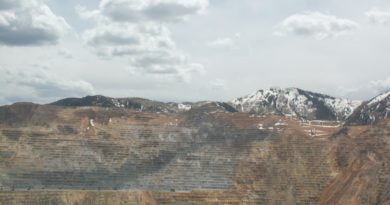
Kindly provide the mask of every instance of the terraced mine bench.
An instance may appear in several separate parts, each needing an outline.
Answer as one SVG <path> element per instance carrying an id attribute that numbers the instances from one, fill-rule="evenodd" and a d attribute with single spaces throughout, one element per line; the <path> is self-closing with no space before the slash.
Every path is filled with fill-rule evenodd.
<path id="1" fill-rule="evenodd" d="M 371 180 L 376 179 L 374 190 L 360 178 L 355 182 L 365 187 L 360 193 L 370 205 L 374 201 L 382 204 L 389 200 L 389 144 L 389 127 L 364 127 L 359 134 L 351 134 L 359 128 L 345 128 L 333 122 L 314 124 L 309 126 L 323 126 L 326 131 L 322 137 L 313 137 L 305 131 L 306 127 L 296 119 L 277 116 L 255 116 L 245 113 L 212 112 L 194 109 L 178 113 L 156 113 L 142 112 L 126 109 L 116 109 L 94 107 L 80 108 L 68 108 L 52 106 L 41 106 L 32 111 L 23 123 L 15 122 L 0 122 L 0 204 L 148 204 L 198 204 L 202 203 L 231 204 L 247 203 L 260 204 L 323 204 L 349 202 L 332 191 L 344 187 L 354 187 L 346 182 L 343 177 L 354 164 L 360 164 L 356 169 L 356 176 Z M 274 127 L 276 129 L 259 129 L 259 123 L 265 128 Z M 345 191 L 354 197 L 352 188 Z"/>

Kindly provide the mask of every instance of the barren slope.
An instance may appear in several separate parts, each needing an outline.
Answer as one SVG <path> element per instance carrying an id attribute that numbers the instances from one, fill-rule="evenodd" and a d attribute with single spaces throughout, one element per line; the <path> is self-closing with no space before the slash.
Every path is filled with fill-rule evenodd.
<path id="1" fill-rule="evenodd" d="M 385 204 L 390 202 L 390 144 L 390 126 L 387 121 L 371 126 L 343 127 L 335 122 L 313 121 L 302 122 L 296 119 L 279 116 L 259 116 L 246 113 L 229 113 L 217 104 L 206 104 L 188 111 L 176 113 L 163 113 L 143 112 L 121 108 L 79 107 L 69 108 L 45 105 L 21 104 L 0 107 L 0 188 L 0 204 L 215 204 L 238 203 L 275 204 Z"/>

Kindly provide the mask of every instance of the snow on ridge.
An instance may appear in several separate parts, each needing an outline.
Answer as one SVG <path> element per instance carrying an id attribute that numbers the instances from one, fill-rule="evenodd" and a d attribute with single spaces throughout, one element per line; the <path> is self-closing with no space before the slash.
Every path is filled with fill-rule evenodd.
<path id="1" fill-rule="evenodd" d="M 187 111 L 191 109 L 192 107 L 192 106 L 187 104 L 179 103 L 178 106 L 179 111 L 180 110 Z"/>
<path id="2" fill-rule="evenodd" d="M 298 90 L 294 88 L 280 89 L 282 88 L 271 88 L 269 89 L 261 89 L 241 98 L 237 98 L 232 101 L 232 104 L 235 105 L 246 103 L 246 104 L 262 102 L 269 102 L 268 100 L 271 97 L 275 97 L 276 100 L 278 96 L 282 94 L 286 94 L 285 97 L 290 101 L 295 98 L 299 95 Z M 274 103 L 272 102 L 270 102 L 270 103 Z"/>
<path id="3" fill-rule="evenodd" d="M 352 116 L 349 120 L 350 123 L 355 124 L 368 124 L 373 123 L 379 120 L 388 118 L 390 113 L 390 92 L 388 92 L 379 95 L 375 97 L 368 101 L 357 109 L 356 115 Z"/>
<path id="4" fill-rule="evenodd" d="M 371 106 L 379 102 L 384 100 L 385 99 L 390 96 L 390 92 L 389 92 L 379 95 L 371 100 L 369 101 L 367 105 L 370 106 Z"/>
<path id="5" fill-rule="evenodd" d="M 347 117 L 351 115 L 356 108 L 360 106 L 362 102 L 360 101 L 352 101 L 347 99 L 337 98 L 333 99 L 325 98 L 324 101 L 325 105 L 333 111 L 334 113 L 339 114 L 343 117 L 347 118 Z"/>
<path id="6" fill-rule="evenodd" d="M 346 99 L 336 98 L 329 96 L 310 92 L 298 89 L 299 88 L 288 88 L 284 89 L 278 88 L 272 88 L 268 89 L 261 89 L 246 96 L 234 99 L 231 103 L 238 110 L 242 112 L 261 112 L 269 114 L 273 114 L 278 113 L 284 115 L 289 115 L 302 117 L 315 116 L 318 104 L 314 104 L 313 99 L 321 103 L 330 110 L 337 119 L 345 119 L 362 103 L 359 101 L 351 101 Z"/>

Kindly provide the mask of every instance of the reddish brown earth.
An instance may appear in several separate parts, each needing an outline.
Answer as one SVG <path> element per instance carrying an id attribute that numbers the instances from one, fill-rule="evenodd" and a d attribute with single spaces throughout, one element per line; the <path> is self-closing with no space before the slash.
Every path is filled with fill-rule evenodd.
<path id="1" fill-rule="evenodd" d="M 274 116 L 258 116 L 242 113 L 230 113 L 206 107 L 178 113 L 162 113 L 142 112 L 125 109 L 90 107 L 85 108 L 68 108 L 27 104 L 0 107 L 0 204 L 186 204 L 371 204 L 375 205 L 390 204 L 390 121 L 382 121 L 372 126 L 343 126 L 333 122 L 301 122 L 296 119 Z"/>

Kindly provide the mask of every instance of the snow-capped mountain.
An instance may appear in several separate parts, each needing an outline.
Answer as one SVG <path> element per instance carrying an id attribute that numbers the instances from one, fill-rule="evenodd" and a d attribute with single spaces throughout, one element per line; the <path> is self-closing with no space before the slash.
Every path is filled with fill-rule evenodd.
<path id="1" fill-rule="evenodd" d="M 349 117 L 353 112 L 355 108 L 359 106 L 362 102 L 337 98 L 296 88 L 288 88 L 284 89 L 278 88 L 271 88 L 269 89 L 262 89 L 244 97 L 238 98 L 228 103 L 222 102 L 203 101 L 199 102 L 173 103 L 168 103 L 138 98 L 112 98 L 99 95 L 93 96 L 88 96 L 81 98 L 67 98 L 51 103 L 51 105 L 64 106 L 93 106 L 108 107 L 125 108 L 149 112 L 162 112 L 166 113 L 179 112 L 186 112 L 191 110 L 205 112 L 241 112 L 254 113 L 262 115 L 279 115 L 292 116 L 304 119 L 313 120 L 338 120 L 343 121 Z"/>
<path id="2" fill-rule="evenodd" d="M 235 99 L 230 103 L 239 111 L 253 113 L 264 115 L 270 114 L 292 116 L 305 119 L 330 120 L 344 120 L 353 113 L 354 109 L 360 105 L 361 101 L 352 101 L 345 99 L 337 98 L 296 88 L 288 88 L 284 89 L 278 88 L 272 88 L 268 89 L 262 89 L 246 96 Z"/>
<path id="3" fill-rule="evenodd" d="M 355 110 L 353 114 L 349 117 L 348 122 L 350 124 L 370 124 L 382 119 L 390 118 L 390 92 L 388 92 L 377 96 L 370 100 L 365 102 Z"/>

